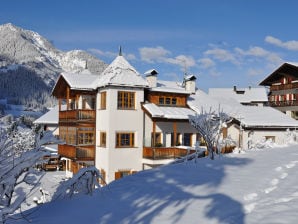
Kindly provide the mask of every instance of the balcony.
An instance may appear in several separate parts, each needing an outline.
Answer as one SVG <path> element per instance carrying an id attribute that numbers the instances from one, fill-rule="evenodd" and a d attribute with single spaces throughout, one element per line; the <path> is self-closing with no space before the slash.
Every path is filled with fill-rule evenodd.
<path id="1" fill-rule="evenodd" d="M 181 157 L 186 156 L 188 152 L 188 150 L 184 148 L 166 147 L 143 147 L 143 158 L 155 160 L 166 159 L 173 159 Z M 190 154 L 195 152 L 195 150 L 190 150 L 189 152 Z"/>
<path id="2" fill-rule="evenodd" d="M 93 161 L 95 158 L 95 146 L 74 146 L 65 144 L 63 145 L 58 145 L 58 154 L 62 156 L 67 158 L 85 161 Z"/>
<path id="3" fill-rule="evenodd" d="M 286 90 L 298 88 L 298 83 L 291 83 L 289 84 L 273 85 L 270 87 L 270 91 Z"/>
<path id="4" fill-rule="evenodd" d="M 286 101 L 269 101 L 269 106 L 274 107 L 287 107 L 294 106 L 298 106 L 298 100 L 290 100 Z"/>
<path id="5" fill-rule="evenodd" d="M 59 111 L 59 122 L 78 122 L 82 121 L 87 122 L 95 122 L 96 112 L 95 110 L 67 110 L 65 111 Z"/>

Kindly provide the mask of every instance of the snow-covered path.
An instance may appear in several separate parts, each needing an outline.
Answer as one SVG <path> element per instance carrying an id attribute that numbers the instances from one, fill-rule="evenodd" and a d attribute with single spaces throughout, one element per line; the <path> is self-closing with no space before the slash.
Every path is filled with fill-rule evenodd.
<path id="1" fill-rule="evenodd" d="M 71 200 L 57 201 L 45 205 L 30 216 L 31 223 L 191 223 L 206 223 L 210 224 L 217 223 L 223 224 L 262 223 L 297 224 L 298 216 L 298 180 L 297 176 L 298 166 L 298 146 L 287 147 L 252 151 L 242 154 L 235 154 L 225 155 L 213 161 L 207 158 L 201 159 L 196 164 L 192 162 L 165 166 L 133 175 L 112 183 L 107 187 L 100 190 L 92 196 L 80 196 Z"/>

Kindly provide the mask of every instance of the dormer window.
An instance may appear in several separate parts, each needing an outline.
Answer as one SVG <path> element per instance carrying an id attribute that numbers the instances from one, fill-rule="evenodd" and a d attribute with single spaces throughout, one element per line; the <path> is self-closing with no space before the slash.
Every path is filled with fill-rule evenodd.
<path id="1" fill-rule="evenodd" d="M 159 99 L 159 105 L 169 106 L 174 105 L 178 104 L 177 103 L 177 98 L 175 97 L 170 97 L 160 96 Z"/>

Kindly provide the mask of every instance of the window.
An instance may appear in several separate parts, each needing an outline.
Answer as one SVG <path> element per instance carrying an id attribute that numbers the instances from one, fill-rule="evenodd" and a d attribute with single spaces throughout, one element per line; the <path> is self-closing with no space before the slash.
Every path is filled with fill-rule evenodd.
<path id="1" fill-rule="evenodd" d="M 74 127 L 60 126 L 59 136 L 61 140 L 63 140 L 67 143 L 65 144 L 75 145 L 76 143 L 76 128 Z"/>
<path id="2" fill-rule="evenodd" d="M 128 170 L 121 170 L 117 172 L 115 172 L 115 180 L 122 178 L 126 176 L 131 175 L 135 173 L 136 173 L 136 171 Z"/>
<path id="3" fill-rule="evenodd" d="M 101 101 L 101 109 L 104 109 L 102 110 L 106 109 L 106 92 L 101 92 L 100 96 L 101 94 L 101 99 L 100 97 Z"/>
<path id="4" fill-rule="evenodd" d="M 154 137 L 154 133 L 152 133 L 152 141 L 151 145 L 154 147 L 160 147 L 162 146 L 161 139 L 161 134 L 160 132 L 156 132 L 155 135 L 155 140 Z"/>
<path id="5" fill-rule="evenodd" d="M 100 132 L 100 146 L 102 147 L 106 147 L 106 132 Z"/>
<path id="6" fill-rule="evenodd" d="M 94 132 L 94 128 L 90 128 L 86 127 L 87 128 L 79 128 L 78 131 L 78 145 L 90 145 L 95 144 L 94 141 L 95 143 Z"/>
<path id="7" fill-rule="evenodd" d="M 164 97 L 159 97 L 159 105 L 164 105 Z"/>
<path id="8" fill-rule="evenodd" d="M 118 109 L 135 109 L 135 92 L 129 92 L 119 91 L 118 94 L 118 102 L 117 100 Z"/>
<path id="9" fill-rule="evenodd" d="M 269 139 L 273 142 L 275 142 L 275 136 L 265 136 L 265 140 L 268 141 Z"/>
<path id="10" fill-rule="evenodd" d="M 127 147 L 134 147 L 134 133 L 116 133 L 116 147 L 122 148 Z"/>
<path id="11" fill-rule="evenodd" d="M 177 98 L 175 97 L 170 97 L 160 96 L 159 99 L 159 105 L 168 105 L 166 106 L 171 105 L 177 105 Z"/>
<path id="12" fill-rule="evenodd" d="M 186 146 L 191 146 L 192 140 L 192 134 L 190 133 L 184 133 L 183 140 L 183 145 Z"/>
<path id="13" fill-rule="evenodd" d="M 91 109 L 94 110 L 96 109 L 96 100 L 97 99 L 93 98 L 91 100 Z"/>

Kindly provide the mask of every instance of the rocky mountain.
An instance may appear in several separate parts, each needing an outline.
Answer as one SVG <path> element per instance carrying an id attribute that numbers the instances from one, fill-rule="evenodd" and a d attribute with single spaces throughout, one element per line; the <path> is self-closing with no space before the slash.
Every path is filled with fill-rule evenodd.
<path id="1" fill-rule="evenodd" d="M 84 51 L 77 50 L 66 52 L 57 49 L 46 39 L 37 33 L 29 30 L 26 30 L 9 23 L 9 24 L 0 25 L 0 98 L 6 98 L 10 102 L 18 104 L 22 104 L 32 108 L 39 108 L 43 106 L 48 106 L 53 102 L 50 93 L 58 77 L 61 72 L 74 72 L 79 73 L 86 69 L 95 74 L 100 74 L 107 66 L 107 64 L 95 57 Z"/>

